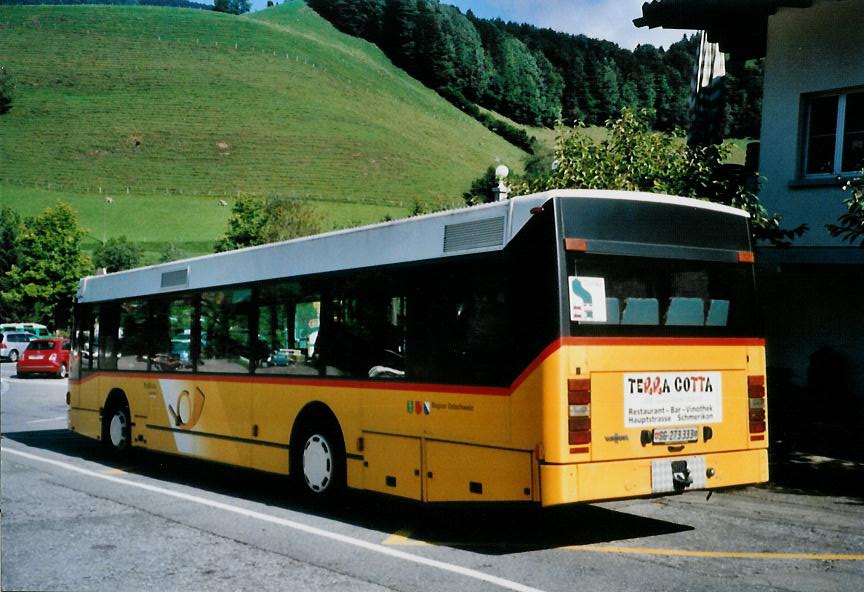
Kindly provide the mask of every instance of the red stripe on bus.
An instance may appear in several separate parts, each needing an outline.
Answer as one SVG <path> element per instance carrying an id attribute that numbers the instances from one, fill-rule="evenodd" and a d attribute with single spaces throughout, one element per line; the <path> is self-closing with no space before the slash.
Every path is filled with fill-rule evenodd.
<path id="1" fill-rule="evenodd" d="M 620 345 L 653 346 L 675 345 L 686 346 L 765 346 L 765 338 L 737 337 L 727 338 L 719 337 L 715 338 L 685 337 L 566 337 L 562 339 L 564 345 L 578 345 L 582 346 L 599 345 Z"/>
<path id="2" fill-rule="evenodd" d="M 564 337 L 553 341 L 532 361 L 508 387 L 479 386 L 424 383 L 410 383 L 335 379 L 253 375 L 245 376 L 228 375 L 224 376 L 198 373 L 162 373 L 96 372 L 77 380 L 70 379 L 70 385 L 80 385 L 99 376 L 110 377 L 183 380 L 221 382 L 247 382 L 265 384 L 280 384 L 315 387 L 328 387 L 381 390 L 495 396 L 511 396 L 550 356 L 565 346 L 765 346 L 765 340 L 761 338 L 615 337 Z"/>

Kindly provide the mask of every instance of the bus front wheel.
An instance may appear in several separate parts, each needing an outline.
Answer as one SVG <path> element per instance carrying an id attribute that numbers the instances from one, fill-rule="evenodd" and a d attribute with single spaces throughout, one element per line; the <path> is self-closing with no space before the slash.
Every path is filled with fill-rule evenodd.
<path id="1" fill-rule="evenodd" d="M 111 403 L 106 409 L 104 416 L 103 427 L 103 435 L 102 442 L 105 448 L 111 453 L 118 456 L 122 456 L 128 453 L 131 446 L 131 417 L 128 405 L 124 398 L 121 400 L 113 399 Z"/>
<path id="2" fill-rule="evenodd" d="M 302 497 L 309 501 L 318 502 L 330 502 L 343 493 L 345 486 L 345 448 L 340 431 L 333 421 L 305 421 L 292 443 L 291 452 L 292 459 L 290 471 L 295 488 Z"/>

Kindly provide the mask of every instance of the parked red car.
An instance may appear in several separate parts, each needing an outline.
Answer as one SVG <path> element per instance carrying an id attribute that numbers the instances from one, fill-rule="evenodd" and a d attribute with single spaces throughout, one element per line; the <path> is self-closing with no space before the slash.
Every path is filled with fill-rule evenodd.
<path id="1" fill-rule="evenodd" d="M 26 349 L 20 357 L 17 363 L 17 375 L 22 378 L 32 374 L 45 373 L 52 374 L 60 378 L 68 377 L 70 354 L 70 340 L 60 338 L 49 338 L 47 339 L 37 339 L 30 341 Z"/>

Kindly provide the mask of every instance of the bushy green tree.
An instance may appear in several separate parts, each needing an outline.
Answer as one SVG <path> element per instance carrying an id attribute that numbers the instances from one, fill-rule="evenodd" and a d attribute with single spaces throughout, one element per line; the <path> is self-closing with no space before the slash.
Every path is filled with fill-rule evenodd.
<path id="1" fill-rule="evenodd" d="M 494 198 L 492 189 L 497 186 L 497 180 L 495 174 L 495 166 L 489 166 L 484 174 L 473 181 L 471 186 L 467 192 L 463 193 L 463 198 L 467 205 L 474 205 L 491 202 Z"/>
<path id="2" fill-rule="evenodd" d="M 48 208 L 36 217 L 26 219 L 20 230 L 18 237 L 19 250 L 17 263 L 5 274 L 6 283 L 0 297 L 6 303 L 18 303 L 26 312 L 27 320 L 44 323 L 59 328 L 68 326 L 72 304 L 80 278 L 91 271 L 90 261 L 80 252 L 80 243 L 85 233 L 78 225 L 78 218 L 71 206 L 59 201 L 56 206 Z"/>
<path id="3" fill-rule="evenodd" d="M 0 211 L 0 258 L 0 294 L 9 290 L 9 279 L 6 274 L 18 263 L 19 244 L 18 239 L 21 229 L 21 217 L 17 212 L 6 206 L 1 206 Z M 24 311 L 20 302 L 0 298 L 0 319 L 7 320 L 15 320 L 21 318 Z"/>
<path id="4" fill-rule="evenodd" d="M 124 236 L 110 238 L 104 243 L 100 245 L 94 250 L 93 257 L 93 263 L 96 268 L 105 268 L 108 273 L 129 269 L 137 267 L 141 264 L 142 252 L 140 246 L 127 240 L 128 239 Z"/>
<path id="5" fill-rule="evenodd" d="M 826 228 L 831 236 L 840 238 L 854 245 L 857 240 L 858 246 L 864 248 L 864 177 L 860 177 L 848 182 L 842 189 L 850 192 L 849 197 L 843 201 L 848 210 L 838 218 L 838 224 L 827 224 Z"/>
<path id="6" fill-rule="evenodd" d="M 4 66 L 0 65 L 0 115 L 7 113 L 12 109 L 12 100 L 13 82 L 11 76 L 8 71 Z"/>
<path id="7" fill-rule="evenodd" d="M 158 258 L 158 263 L 165 263 L 180 260 L 188 257 L 188 254 L 175 243 L 173 242 L 168 242 L 161 251 Z"/>
<path id="8" fill-rule="evenodd" d="M 320 218 L 317 209 L 295 198 L 276 197 L 258 198 L 240 196 L 234 203 L 226 234 L 215 243 L 214 252 L 221 252 L 316 234 L 321 231 Z"/>
<path id="9" fill-rule="evenodd" d="M 609 137 L 598 144 L 582 132 L 579 126 L 569 129 L 561 128 L 553 158 L 553 166 L 548 170 L 539 172 L 512 183 L 512 196 L 560 188 L 613 189 L 650 192 L 704 199 L 744 209 L 750 213 L 754 239 L 786 244 L 807 230 L 806 224 L 790 230 L 780 229 L 780 217 L 776 214 L 769 214 L 760 203 L 756 195 L 746 188 L 742 179 L 729 173 L 723 163 L 731 148 L 727 145 L 690 147 L 675 135 L 650 131 L 648 114 L 625 109 L 620 117 L 608 122 Z"/>
<path id="10" fill-rule="evenodd" d="M 251 0 L 214 0 L 214 4 L 213 11 L 228 13 L 237 15 L 249 12 L 251 8 Z"/>

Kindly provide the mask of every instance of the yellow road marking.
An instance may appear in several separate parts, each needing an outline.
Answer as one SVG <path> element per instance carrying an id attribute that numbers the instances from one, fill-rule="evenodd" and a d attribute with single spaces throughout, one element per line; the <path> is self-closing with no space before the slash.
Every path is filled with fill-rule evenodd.
<path id="1" fill-rule="evenodd" d="M 113 475 L 123 475 L 127 474 L 127 472 L 121 469 L 113 468 L 102 472 L 106 474 Z"/>
<path id="2" fill-rule="evenodd" d="M 676 556 L 700 558 L 727 558 L 773 560 L 813 560 L 836 561 L 864 561 L 864 554 L 803 553 L 747 552 L 721 551 L 704 551 L 680 549 L 669 549 L 642 547 L 601 546 L 577 546 L 559 547 L 563 549 L 585 552 L 615 554 L 635 554 L 661 556 Z M 392 534 L 383 541 L 383 545 L 406 546 L 427 546 L 431 544 L 421 540 L 411 538 L 412 533 L 405 528 Z"/>
<path id="3" fill-rule="evenodd" d="M 675 556 L 717 558 L 773 559 L 835 560 L 840 561 L 864 561 L 864 554 L 831 554 L 751 552 L 714 551 L 699 551 L 679 549 L 667 549 L 636 547 L 602 546 L 569 546 L 564 548 L 570 550 L 599 553 L 620 554 L 636 554 L 666 556 Z"/>
<path id="4" fill-rule="evenodd" d="M 388 545 L 417 546 L 430 546 L 427 542 L 410 538 L 411 536 L 411 532 L 404 529 L 392 534 L 381 544 Z"/>

